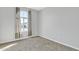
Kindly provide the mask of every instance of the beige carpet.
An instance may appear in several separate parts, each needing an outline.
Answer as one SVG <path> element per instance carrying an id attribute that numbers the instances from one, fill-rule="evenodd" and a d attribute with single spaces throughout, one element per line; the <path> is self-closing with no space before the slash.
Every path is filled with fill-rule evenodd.
<path id="1" fill-rule="evenodd" d="M 19 41 L 8 43 L 7 43 L 0 45 L 0 50 L 3 51 L 77 51 L 77 50 L 63 45 L 49 40 L 41 37 L 33 37 L 35 38 L 31 38 Z"/>

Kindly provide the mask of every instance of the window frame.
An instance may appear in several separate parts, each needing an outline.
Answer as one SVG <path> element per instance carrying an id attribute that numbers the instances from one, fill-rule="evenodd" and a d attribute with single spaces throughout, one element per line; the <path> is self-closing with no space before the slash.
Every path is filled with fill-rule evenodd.
<path id="1" fill-rule="evenodd" d="M 26 31 L 24 27 L 25 23 L 25 20 L 24 19 L 27 19 L 27 23 L 26 21 L 27 25 L 26 24 L 27 28 L 28 28 L 28 15 L 25 17 L 21 17 L 20 18 L 21 27 L 22 29 L 22 25 L 23 25 L 23 31 L 21 29 L 21 33 L 22 32 L 25 32 L 29 30 L 27 29 Z M 23 19 L 23 20 L 23 24 L 21 22 L 21 18 Z M 28 13 L 28 11 L 26 12 Z M 20 10 L 20 12 L 21 12 L 21 11 Z"/>

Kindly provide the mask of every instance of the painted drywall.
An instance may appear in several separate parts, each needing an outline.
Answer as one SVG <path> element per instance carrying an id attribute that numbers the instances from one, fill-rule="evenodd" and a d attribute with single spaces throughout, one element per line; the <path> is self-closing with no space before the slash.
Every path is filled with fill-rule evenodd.
<path id="1" fill-rule="evenodd" d="M 0 7 L 0 45 L 2 43 L 14 41 L 16 40 L 15 37 L 15 26 L 16 12 L 16 8 L 14 7 Z M 38 11 L 34 10 L 32 10 L 32 34 L 33 36 L 37 36 L 38 32 L 37 24 L 38 16 Z"/>
<path id="2" fill-rule="evenodd" d="M 15 37 L 14 35 L 15 33 L 14 25 L 15 19 L 15 8 L 4 7 L 0 7 L 0 43 L 8 42 L 9 41 L 13 41 Z"/>
<path id="3" fill-rule="evenodd" d="M 79 49 L 79 8 L 69 8 L 65 7 L 67 8 L 61 7 L 56 7 L 58 8 L 52 7 L 48 7 L 50 8 L 46 8 L 41 11 L 40 10 L 39 17 L 40 17 L 39 24 L 39 35 L 46 38 L 51 39 L 49 40 L 60 42 L 62 44 L 63 44 L 73 47 L 77 49 Z"/>
<path id="4" fill-rule="evenodd" d="M 38 14 L 39 16 L 39 11 L 33 10 L 32 8 L 32 14 L 31 12 L 32 16 L 31 15 L 32 19 L 31 17 L 32 25 L 32 36 L 38 36 L 38 18 L 39 20 L 38 16 L 39 18 Z"/>

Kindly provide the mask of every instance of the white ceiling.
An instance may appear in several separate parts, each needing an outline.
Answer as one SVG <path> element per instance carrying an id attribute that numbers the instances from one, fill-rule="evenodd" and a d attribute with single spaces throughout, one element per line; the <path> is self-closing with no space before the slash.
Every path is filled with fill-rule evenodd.
<path id="1" fill-rule="evenodd" d="M 39 11 L 40 10 L 44 9 L 46 7 L 29 7 L 31 8 Z"/>

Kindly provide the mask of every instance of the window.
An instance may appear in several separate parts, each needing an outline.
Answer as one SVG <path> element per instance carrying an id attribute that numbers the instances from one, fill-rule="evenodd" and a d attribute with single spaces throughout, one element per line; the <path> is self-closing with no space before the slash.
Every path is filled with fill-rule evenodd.
<path id="1" fill-rule="evenodd" d="M 24 11 L 22 10 L 21 9 L 20 14 L 21 26 L 21 32 L 29 31 L 28 30 L 28 11 Z"/>

